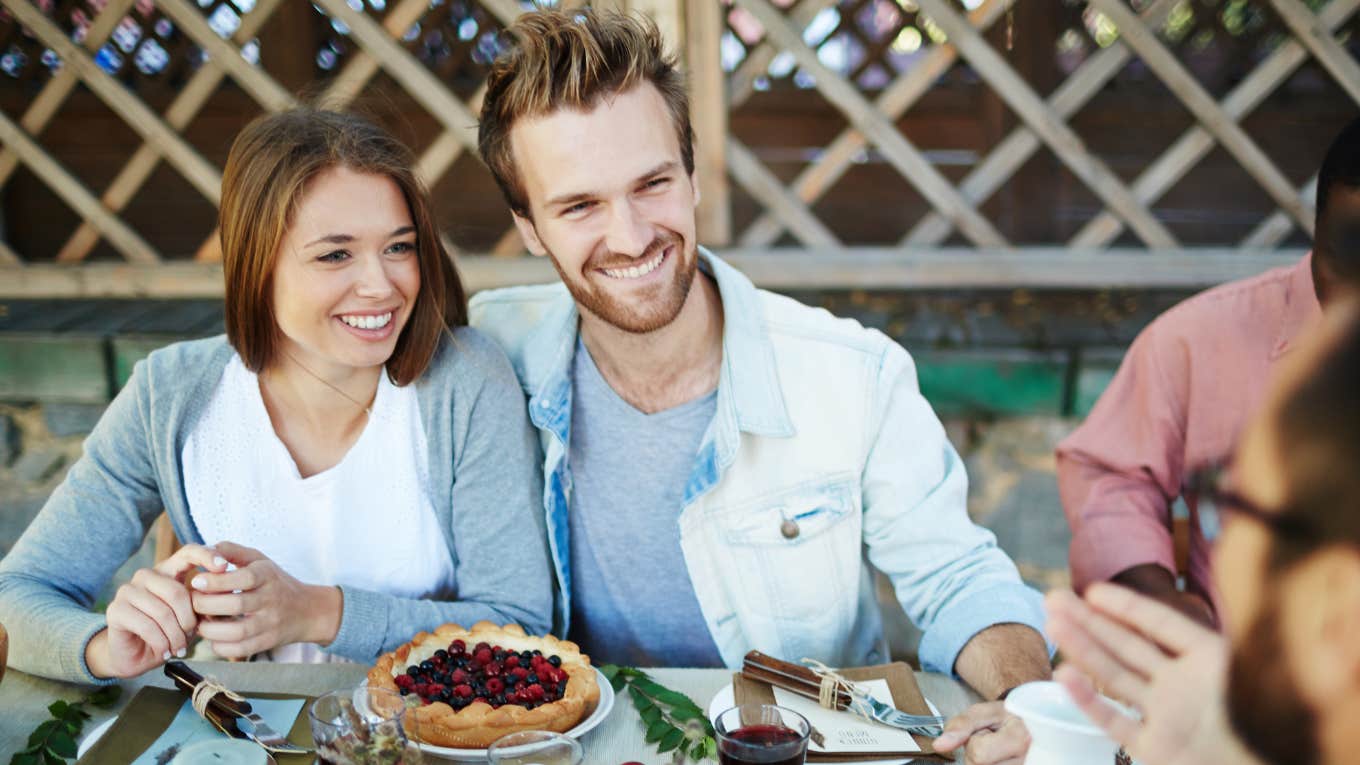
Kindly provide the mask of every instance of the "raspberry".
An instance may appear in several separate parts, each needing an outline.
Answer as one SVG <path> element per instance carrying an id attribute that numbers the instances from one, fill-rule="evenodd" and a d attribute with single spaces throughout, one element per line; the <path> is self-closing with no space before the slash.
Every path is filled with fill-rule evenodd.
<path id="1" fill-rule="evenodd" d="M 462 698 L 467 698 L 473 696 L 473 690 L 471 686 L 465 683 L 454 686 L 453 693 Z"/>
<path id="2" fill-rule="evenodd" d="M 473 654 L 475 660 L 485 665 L 492 661 L 492 653 L 490 648 L 479 647 Z"/>
<path id="3" fill-rule="evenodd" d="M 449 648 L 449 652 L 456 654 L 463 653 L 466 649 L 466 643 L 458 638 L 450 643 Z"/>
<path id="4" fill-rule="evenodd" d="M 503 693 L 505 689 L 505 683 L 499 678 L 494 677 L 487 680 L 486 685 L 487 691 L 493 695 L 499 695 Z"/>
<path id="5" fill-rule="evenodd" d="M 502 666 L 500 663 L 493 660 L 484 667 L 484 673 L 489 677 L 495 677 L 501 675 L 503 670 Z"/>
<path id="6" fill-rule="evenodd" d="M 516 655 L 510 655 L 504 660 L 503 665 L 508 668 L 518 667 L 520 663 L 520 658 Z"/>
<path id="7" fill-rule="evenodd" d="M 469 677 L 468 673 L 461 669 L 455 669 L 450 675 L 450 682 L 456 685 L 458 684 L 462 684 L 468 681 Z"/>
<path id="8" fill-rule="evenodd" d="M 474 646 L 473 653 L 477 653 L 483 650 L 490 650 L 491 646 L 485 642 L 479 642 Z"/>

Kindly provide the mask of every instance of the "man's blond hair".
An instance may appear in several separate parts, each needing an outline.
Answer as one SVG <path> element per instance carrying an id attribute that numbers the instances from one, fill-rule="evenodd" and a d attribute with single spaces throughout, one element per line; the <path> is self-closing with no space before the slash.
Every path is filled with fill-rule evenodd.
<path id="1" fill-rule="evenodd" d="M 506 30 L 513 45 L 495 61 L 488 76 L 479 129 L 479 150 L 512 210 L 523 218 L 530 218 L 528 201 L 511 152 L 510 133 L 517 120 L 546 115 L 563 108 L 588 111 L 603 98 L 625 92 L 645 82 L 654 86 L 665 100 L 678 141 L 685 172 L 694 172 L 693 136 L 685 87 L 674 57 L 666 53 L 661 32 L 650 18 L 589 9 L 576 11 L 541 10 L 522 15 Z"/>

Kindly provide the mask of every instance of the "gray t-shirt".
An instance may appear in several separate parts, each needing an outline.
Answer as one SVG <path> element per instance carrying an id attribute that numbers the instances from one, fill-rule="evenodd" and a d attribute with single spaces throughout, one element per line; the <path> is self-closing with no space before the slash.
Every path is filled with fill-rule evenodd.
<path id="1" fill-rule="evenodd" d="M 681 553 L 678 523 L 684 490 L 705 432 L 716 413 L 716 392 L 652 415 L 642 413 L 621 398 L 602 377 L 584 344 L 578 341 L 572 372 L 574 394 L 569 458 L 573 487 L 569 512 L 572 607 L 570 638 L 598 663 L 607 662 L 630 666 L 722 667 L 721 657 L 704 621 Z"/>

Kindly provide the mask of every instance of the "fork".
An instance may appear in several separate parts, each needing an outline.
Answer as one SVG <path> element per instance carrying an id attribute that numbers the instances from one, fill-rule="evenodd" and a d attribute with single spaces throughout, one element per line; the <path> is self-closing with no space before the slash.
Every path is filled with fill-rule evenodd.
<path id="1" fill-rule="evenodd" d="M 889 726 L 905 729 L 916 734 L 935 737 L 942 734 L 946 718 L 937 716 L 909 714 L 877 700 L 865 693 L 857 691 L 852 692 L 841 688 L 836 691 L 835 709 L 844 709 L 867 716 Z M 805 667 L 777 659 L 756 651 L 751 651 L 744 657 L 743 674 L 815 700 L 820 700 L 821 677 Z"/>

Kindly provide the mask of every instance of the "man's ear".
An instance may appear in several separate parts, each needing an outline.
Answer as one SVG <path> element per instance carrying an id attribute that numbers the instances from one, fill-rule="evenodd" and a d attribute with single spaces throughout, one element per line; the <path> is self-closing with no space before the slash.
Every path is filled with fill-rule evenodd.
<path id="1" fill-rule="evenodd" d="M 1342 545 L 1333 545 L 1314 554 L 1289 575 L 1285 595 L 1291 602 L 1284 607 L 1286 642 L 1291 670 L 1296 678 L 1300 692 L 1313 708 L 1333 708 L 1341 699 L 1352 698 L 1360 688 L 1360 550 Z"/>
<path id="2" fill-rule="evenodd" d="M 525 245 L 532 254 L 539 257 L 547 255 L 548 251 L 539 238 L 536 229 L 532 220 L 512 212 L 512 216 L 516 227 Z"/>

